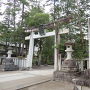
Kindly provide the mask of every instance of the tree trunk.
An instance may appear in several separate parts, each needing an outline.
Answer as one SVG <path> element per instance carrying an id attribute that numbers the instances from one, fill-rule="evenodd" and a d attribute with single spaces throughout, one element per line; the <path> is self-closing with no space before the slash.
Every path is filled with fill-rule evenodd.
<path id="1" fill-rule="evenodd" d="M 23 57 L 24 53 L 24 41 L 25 37 L 23 33 L 23 31 L 22 32 L 23 35 L 22 36 L 23 43 L 22 41 L 22 50 L 21 54 Z M 22 25 L 21 26 L 23 27 L 23 21 L 24 9 L 24 4 L 22 4 Z M 23 30 L 23 28 L 21 29 Z"/>
<path id="2" fill-rule="evenodd" d="M 41 44 L 42 46 L 42 40 L 40 39 L 39 47 L 40 49 L 39 58 L 38 63 L 40 67 L 41 64 L 41 59 L 42 53 L 42 49 Z"/>
<path id="3" fill-rule="evenodd" d="M 21 53 L 21 43 L 19 43 L 18 54 L 19 57 Z"/>
<path id="4" fill-rule="evenodd" d="M 16 17 L 15 13 L 16 5 L 15 7 L 16 1 L 17 0 L 14 0 L 14 17 L 13 15 L 14 21 L 14 31 L 16 31 L 16 24 L 15 19 L 16 21 L 15 15 Z M 18 56 L 17 48 L 16 37 L 14 37 L 15 45 L 16 56 Z"/>
<path id="5" fill-rule="evenodd" d="M 79 14 L 80 7 L 79 2 L 78 0 L 75 2 L 77 3 L 78 15 L 78 24 L 80 31 L 80 36 L 83 49 L 84 47 L 84 42 L 83 44 L 84 40 L 83 42 L 84 38 L 83 40 L 83 34 L 81 22 L 81 18 Z"/>

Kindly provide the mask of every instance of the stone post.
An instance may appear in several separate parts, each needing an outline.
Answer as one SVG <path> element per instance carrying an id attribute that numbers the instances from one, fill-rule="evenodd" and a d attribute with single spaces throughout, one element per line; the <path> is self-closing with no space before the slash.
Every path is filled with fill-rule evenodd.
<path id="1" fill-rule="evenodd" d="M 81 60 L 81 71 L 85 70 L 84 69 L 83 60 Z"/>
<path id="2" fill-rule="evenodd" d="M 87 59 L 87 69 L 89 69 L 89 61 Z"/>
<path id="3" fill-rule="evenodd" d="M 58 69 L 60 72 L 61 68 L 61 54 L 59 54 L 58 57 Z"/>
<path id="4" fill-rule="evenodd" d="M 13 48 L 12 47 L 8 47 L 8 53 L 7 51 L 8 57 L 6 58 L 11 58 Z"/>

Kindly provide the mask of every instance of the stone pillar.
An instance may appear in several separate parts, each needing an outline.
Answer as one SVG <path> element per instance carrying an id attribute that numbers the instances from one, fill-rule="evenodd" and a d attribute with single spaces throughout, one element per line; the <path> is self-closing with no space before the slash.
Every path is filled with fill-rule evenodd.
<path id="1" fill-rule="evenodd" d="M 60 72 L 61 68 L 61 54 L 59 54 L 58 61 L 58 69 Z"/>
<path id="2" fill-rule="evenodd" d="M 31 32 L 29 44 L 29 49 L 27 57 L 26 67 L 31 68 L 32 68 L 32 64 L 33 56 L 34 42 L 33 36 L 33 32 Z"/>
<path id="3" fill-rule="evenodd" d="M 89 45 L 89 69 L 90 67 L 90 18 L 88 18 L 88 33 Z"/>
<path id="4" fill-rule="evenodd" d="M 6 58 L 11 58 L 13 48 L 12 47 L 8 47 L 8 53 L 7 51 L 8 57 Z"/>
<path id="5" fill-rule="evenodd" d="M 54 48 L 54 71 L 57 71 L 59 67 L 58 66 L 59 53 L 59 50 L 57 48 Z M 57 47 L 58 43 L 60 43 L 60 37 L 58 32 L 57 31 L 56 29 L 55 32 L 55 47 Z"/>
<path id="6" fill-rule="evenodd" d="M 81 71 L 85 70 L 84 69 L 83 60 L 81 60 Z"/>
<path id="7" fill-rule="evenodd" d="M 89 69 L 89 61 L 87 59 L 87 69 Z"/>

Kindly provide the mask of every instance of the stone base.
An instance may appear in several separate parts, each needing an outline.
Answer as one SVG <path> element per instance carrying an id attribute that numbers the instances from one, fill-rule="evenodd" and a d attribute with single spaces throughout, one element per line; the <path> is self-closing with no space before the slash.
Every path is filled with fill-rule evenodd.
<path id="1" fill-rule="evenodd" d="M 18 65 L 0 65 L 0 71 L 12 71 L 19 70 L 19 69 Z"/>
<path id="2" fill-rule="evenodd" d="M 70 72 L 76 72 L 80 69 L 78 69 L 78 65 L 77 65 L 75 60 L 64 60 L 63 62 L 61 71 Z"/>
<path id="3" fill-rule="evenodd" d="M 84 75 L 80 75 L 78 78 L 74 78 L 72 81 L 75 85 L 75 86 L 73 90 L 90 90 L 90 69 L 86 69 L 83 74 Z"/>
<path id="4" fill-rule="evenodd" d="M 75 68 L 64 67 L 63 66 L 62 71 L 67 72 L 74 72 L 79 71 L 77 70 L 79 69 Z"/>
<path id="5" fill-rule="evenodd" d="M 3 71 L 10 71 L 19 70 L 19 66 L 18 65 L 14 65 L 13 59 L 11 58 L 6 58 L 2 60 L 2 65 L 0 65 L 0 70 Z"/>
<path id="6" fill-rule="evenodd" d="M 82 73 L 80 72 L 66 72 L 60 71 L 56 71 L 52 74 L 54 74 L 54 78 L 55 82 L 56 80 L 60 81 L 61 80 L 65 81 L 72 82 L 72 79 L 76 78 Z"/>
<path id="7" fill-rule="evenodd" d="M 75 85 L 73 89 L 74 90 L 90 90 L 90 87 L 81 86 L 77 85 Z"/>

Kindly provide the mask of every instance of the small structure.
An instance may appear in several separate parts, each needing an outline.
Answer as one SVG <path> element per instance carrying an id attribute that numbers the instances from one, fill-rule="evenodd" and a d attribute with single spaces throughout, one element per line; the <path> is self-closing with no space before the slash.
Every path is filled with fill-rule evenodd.
<path id="1" fill-rule="evenodd" d="M 11 58 L 12 50 L 13 50 L 10 46 L 8 49 L 7 55 L 8 53 L 8 57 L 2 60 L 2 64 L 0 66 L 0 70 L 3 71 L 9 71 L 18 70 L 19 69 L 18 65 L 14 65 L 13 59 Z"/>
<path id="2" fill-rule="evenodd" d="M 63 62 L 61 66 L 61 70 L 59 72 L 59 70 L 54 72 L 54 80 L 61 80 L 68 81 L 72 82 L 72 79 L 78 76 L 79 72 L 77 71 L 79 70 L 78 66 L 76 62 L 72 57 L 72 52 L 75 50 L 72 49 L 72 45 L 75 43 L 73 41 L 69 39 L 66 43 L 65 41 L 66 48 L 65 52 L 67 53 L 67 57 Z"/>

